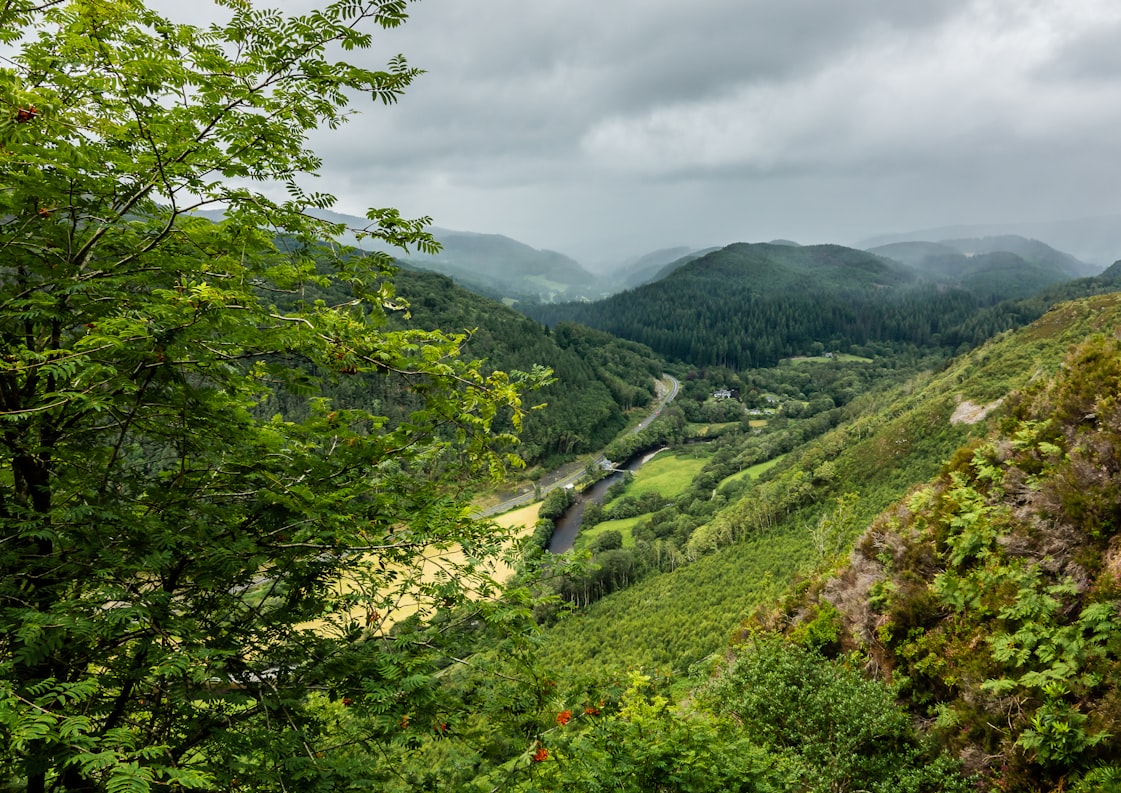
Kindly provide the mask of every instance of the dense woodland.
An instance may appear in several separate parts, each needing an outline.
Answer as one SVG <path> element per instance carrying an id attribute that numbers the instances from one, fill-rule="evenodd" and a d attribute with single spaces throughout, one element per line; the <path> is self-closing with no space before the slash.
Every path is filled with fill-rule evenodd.
<path id="1" fill-rule="evenodd" d="M 519 453 L 529 464 L 555 465 L 576 455 L 604 448 L 624 426 L 626 411 L 646 407 L 654 398 L 653 380 L 660 375 L 665 364 L 647 348 L 586 327 L 564 323 L 553 331 L 506 307 L 455 286 L 448 277 L 403 269 L 395 277 L 397 295 L 409 303 L 408 319 L 399 314 L 391 319 L 391 326 L 413 327 L 467 334 L 461 354 L 484 361 L 484 370 L 531 371 L 534 366 L 545 365 L 552 371 L 552 383 L 534 392 L 528 400 L 543 407 L 528 414 L 521 431 Z"/>
<path id="2" fill-rule="evenodd" d="M 1089 279 L 1068 258 L 1018 243 L 969 256 L 950 243 L 870 254 L 836 246 L 736 245 L 695 258 L 649 285 L 585 306 L 536 306 L 532 320 L 435 274 L 400 268 L 387 252 L 362 254 L 329 241 L 365 233 L 365 249 L 438 256 L 426 219 L 371 208 L 364 230 L 320 219 L 333 200 L 297 187 L 318 165 L 307 136 L 345 121 L 350 93 L 394 103 L 418 73 L 397 57 L 375 72 L 335 59 L 405 22 L 406 2 L 336 2 L 298 18 L 235 3 L 213 29 L 178 24 L 137 4 L 11 2 L 0 6 L 0 42 L 13 53 L 0 70 L 0 689 L 0 791 L 71 792 L 366 790 L 562 791 L 1108 791 L 1121 789 L 1121 605 L 1118 552 L 1121 523 L 1121 263 Z M 599 478 L 598 453 L 614 461 L 662 450 L 590 507 L 573 553 L 545 552 L 551 526 L 577 494 L 561 487 L 544 498 L 537 526 L 513 531 L 474 517 L 474 497 L 565 460 Z M 641 433 L 627 430 L 652 409 L 655 379 L 670 372 L 682 390 Z M 235 186 L 249 181 L 287 183 L 290 201 Z"/>
<path id="3" fill-rule="evenodd" d="M 1054 266 L 1025 261 L 1012 253 L 971 259 L 972 271 L 918 271 L 902 263 L 840 246 L 799 246 L 764 244 L 735 244 L 684 265 L 660 281 L 595 302 L 526 306 L 527 313 L 549 324 L 563 320 L 581 322 L 642 343 L 670 359 L 701 366 L 723 366 L 735 369 L 768 368 L 788 357 L 808 354 L 815 348 L 864 356 L 875 349 L 895 357 L 959 353 L 1034 316 L 1012 316 L 1000 301 L 1030 297 L 1025 293 L 1070 279 Z M 1018 304 L 1021 312 L 1034 308 L 1029 299 Z"/>

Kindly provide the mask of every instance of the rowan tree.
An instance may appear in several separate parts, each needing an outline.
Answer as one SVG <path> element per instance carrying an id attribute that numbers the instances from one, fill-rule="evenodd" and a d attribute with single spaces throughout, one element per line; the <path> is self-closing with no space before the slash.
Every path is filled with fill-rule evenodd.
<path id="1" fill-rule="evenodd" d="M 0 778 L 9 789 L 143 791 L 156 784 L 200 790 L 333 789 L 363 778 L 354 743 L 389 741 L 403 718 L 424 718 L 436 665 L 447 663 L 429 622 L 418 619 L 389 632 L 387 616 L 407 602 L 422 614 L 480 601 L 493 622 L 514 626 L 520 618 L 485 602 L 498 591 L 481 563 L 500 547 L 493 528 L 471 519 L 462 483 L 509 462 L 510 436 L 492 431 L 492 421 L 519 417 L 521 387 L 538 378 L 488 374 L 457 356 L 461 337 L 384 327 L 385 311 L 395 310 L 389 254 L 357 255 L 329 243 L 342 229 L 311 216 L 334 200 L 304 187 L 321 163 L 307 143 L 310 131 L 343 123 L 354 95 L 391 105 L 419 73 L 398 56 L 377 70 L 346 60 L 406 20 L 406 0 L 342 0 L 294 17 L 240 0 L 218 0 L 216 22 L 204 28 L 175 22 L 134 0 L 8 0 L 0 5 L 0 442 Z M 317 396 L 323 382 L 358 377 L 409 405 L 408 416 L 395 418 L 361 403 L 333 405 Z M 365 234 L 384 245 L 433 251 L 425 219 L 405 219 L 392 209 L 372 209 Z M 350 729 L 345 762 L 337 762 L 330 713 L 340 702 L 371 717 Z M 435 548 L 464 549 L 421 577 L 422 554 Z M 270 411 L 279 393 L 305 402 L 298 416 Z M 221 223 L 199 215 L 207 209 L 223 210 Z"/>

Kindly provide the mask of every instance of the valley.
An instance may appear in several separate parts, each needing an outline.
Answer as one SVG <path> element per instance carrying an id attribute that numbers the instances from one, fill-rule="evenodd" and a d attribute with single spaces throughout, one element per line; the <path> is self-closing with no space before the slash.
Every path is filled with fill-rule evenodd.
<path id="1" fill-rule="evenodd" d="M 1114 793 L 1121 790 L 1121 253 L 1111 177 L 1110 50 L 1115 8 L 1056 4 L 820 4 L 813 15 L 784 4 L 498 4 L 415 12 L 404 0 L 333 0 L 273 9 L 242 0 L 171 9 L 166 3 L 8 0 L 0 4 L 0 793 L 415 793 Z M 499 234 L 443 228 L 435 218 L 526 229 L 583 251 L 594 265 Z M 977 222 L 842 244 L 841 236 L 976 218 Z M 416 66 L 382 46 L 415 14 L 403 47 L 426 55 Z M 982 222 L 1062 212 L 1098 213 L 1069 223 Z"/>
<path id="2" fill-rule="evenodd" d="M 636 471 L 607 486 L 603 503 L 582 505 L 581 527 L 572 554 L 529 553 L 542 570 L 538 592 L 554 599 L 536 607 L 542 673 L 557 681 L 561 702 L 589 691 L 611 692 L 626 702 L 628 693 L 609 684 L 639 673 L 666 696 L 689 698 L 726 677 L 729 659 L 764 650 L 768 636 L 782 635 L 789 648 L 807 648 L 843 668 L 848 654 L 878 653 L 875 634 L 847 635 L 843 601 L 829 594 L 833 575 L 844 579 L 853 546 L 868 542 L 869 526 L 879 526 L 916 488 L 940 475 L 952 460 L 1008 423 L 1006 402 L 1062 373 L 1068 351 L 1096 333 L 1121 327 L 1113 270 L 1099 277 L 1063 280 L 1026 298 L 1018 294 L 962 317 L 967 325 L 989 310 L 1012 323 L 1043 314 L 1033 325 L 1009 328 L 971 350 L 936 342 L 920 351 L 911 343 L 850 345 L 844 353 L 821 344 L 766 367 L 745 370 L 667 360 L 666 367 L 681 381 L 680 395 L 645 429 L 612 445 L 627 451 L 666 447 Z M 1044 772 L 1014 736 L 1001 753 L 1006 779 L 1043 778 Z M 953 749 L 966 763 L 957 771 L 962 789 L 998 777 L 991 760 L 977 762 L 965 741 Z M 539 512 L 522 524 L 540 549 L 550 547 L 551 521 Z M 954 790 L 951 754 L 925 756 L 941 777 L 933 789 Z M 898 701 L 917 718 L 933 713 L 935 705 L 905 696 Z M 545 745 L 558 754 L 568 745 L 558 734 Z M 1100 296 L 1062 303 L 1074 291 Z M 799 606 L 811 594 L 819 600 Z"/>

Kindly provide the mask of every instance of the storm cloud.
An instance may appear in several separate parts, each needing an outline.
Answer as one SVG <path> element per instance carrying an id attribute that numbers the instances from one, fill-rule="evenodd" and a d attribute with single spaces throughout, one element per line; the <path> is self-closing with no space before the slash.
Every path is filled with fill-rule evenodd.
<path id="1" fill-rule="evenodd" d="M 400 52 L 426 72 L 397 106 L 367 108 L 348 126 L 315 139 L 325 162 L 319 186 L 338 195 L 340 211 L 361 214 L 367 206 L 397 206 L 410 215 L 430 215 L 441 227 L 506 234 L 538 247 L 556 249 L 594 263 L 670 245 L 702 246 L 777 238 L 848 243 L 873 234 L 936 225 L 1072 218 L 1120 211 L 1118 177 L 1121 149 L 1121 6 L 1112 0 L 933 0 L 912 4 L 893 0 L 692 0 L 426 0 L 414 4 L 407 26 L 379 34 L 371 63 Z"/>

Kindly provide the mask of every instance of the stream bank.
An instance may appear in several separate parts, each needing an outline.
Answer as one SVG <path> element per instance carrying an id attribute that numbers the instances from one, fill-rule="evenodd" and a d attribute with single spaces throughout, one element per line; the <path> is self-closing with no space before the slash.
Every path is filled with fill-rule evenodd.
<path id="1" fill-rule="evenodd" d="M 622 480 L 626 472 L 635 472 L 666 447 L 636 455 L 608 476 L 598 481 L 585 490 L 577 494 L 574 502 L 554 524 L 554 530 L 546 550 L 552 553 L 563 553 L 572 549 L 581 526 L 582 515 L 586 505 L 590 502 L 602 504 L 607 492 L 613 484 Z"/>

